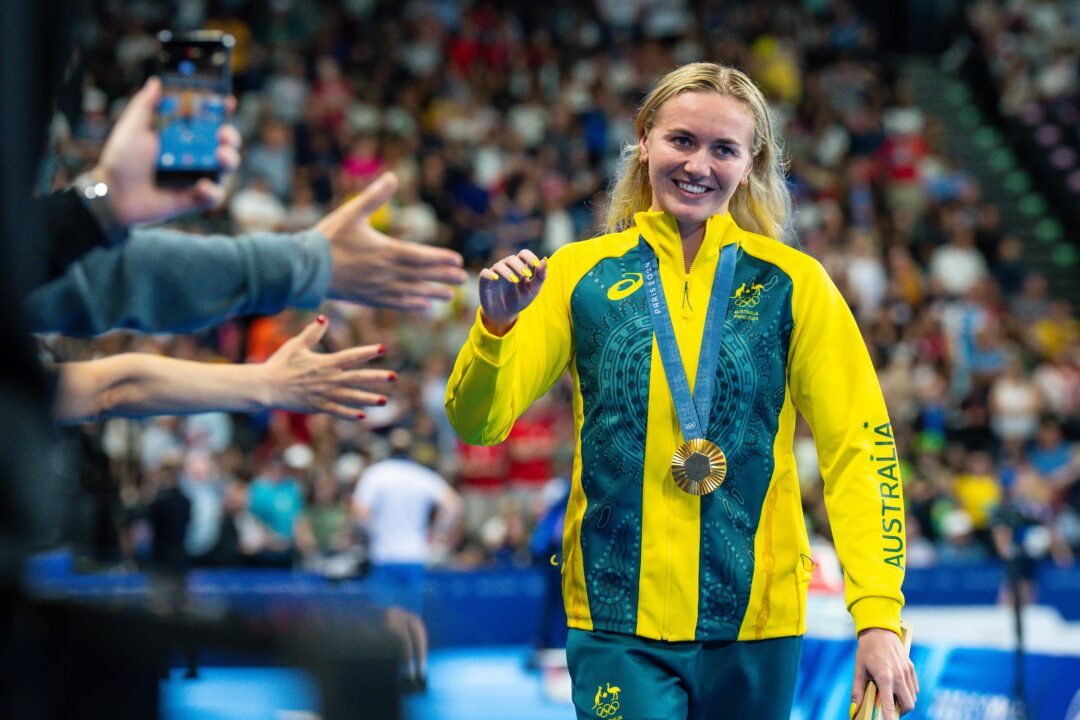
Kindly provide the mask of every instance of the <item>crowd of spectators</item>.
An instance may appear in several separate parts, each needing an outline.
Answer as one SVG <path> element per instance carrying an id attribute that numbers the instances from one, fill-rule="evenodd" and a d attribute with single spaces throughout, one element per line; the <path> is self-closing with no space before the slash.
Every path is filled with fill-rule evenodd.
<path id="1" fill-rule="evenodd" d="M 472 273 L 502 255 L 527 247 L 543 257 L 564 244 L 598 234 L 606 181 L 620 156 L 640 94 L 658 74 L 682 62 L 708 58 L 746 69 L 769 96 L 786 139 L 799 239 L 805 251 L 821 261 L 851 304 L 879 372 L 898 443 L 907 502 L 909 567 L 975 561 L 1019 553 L 1069 564 L 1080 543 L 1080 327 L 1070 303 L 1048 296 L 1045 282 L 1024 265 L 1024 238 L 1001 232 L 998 208 L 983 201 L 979 184 L 939 146 L 935 124 L 915 104 L 892 59 L 878 52 L 875 31 L 843 0 L 695 4 L 681 0 L 508 3 L 409 0 L 403 3 L 294 1 L 149 2 L 104 4 L 83 26 L 86 71 L 79 117 L 53 124 L 56 152 L 50 182 L 64 184 L 91 159 L 119 105 L 151 68 L 157 29 L 219 28 L 236 36 L 236 122 L 245 137 L 244 160 L 225 211 L 183 221 L 187 226 L 227 232 L 303 229 L 389 168 L 401 178 L 400 192 L 373 220 L 389 234 L 460 250 Z M 148 508 L 157 494 L 177 486 L 192 502 L 184 547 L 194 562 L 296 564 L 357 546 L 352 497 L 366 467 L 391 455 L 390 431 L 407 429 L 409 456 L 446 477 L 464 498 L 463 519 L 435 559 L 455 567 L 530 562 L 529 533 L 547 507 L 559 497 L 573 461 L 571 387 L 565 379 L 521 418 L 504 444 L 480 449 L 457 441 L 442 409 L 448 372 L 476 314 L 476 280 L 454 300 L 419 316 L 329 303 L 328 350 L 381 341 L 400 379 L 389 403 L 354 423 L 323 416 L 211 414 L 149 421 L 114 420 L 82 429 L 98 461 L 87 466 L 95 492 L 81 495 L 83 522 L 130 559 L 150 547 Z M 71 359 L 133 349 L 208 360 L 260 362 L 303 325 L 307 316 L 292 310 L 273 317 L 239 319 L 197 336 L 139 336 L 119 332 L 90 341 L 47 338 L 53 352 Z M 796 440 L 808 527 L 815 536 L 828 540 L 822 483 L 809 430 L 801 424 Z"/>
<path id="2" fill-rule="evenodd" d="M 968 9 L 968 18 L 979 39 L 984 45 L 982 53 L 990 62 L 990 69 L 998 85 L 1001 113 L 1015 117 L 1037 105 L 1049 109 L 1068 103 L 1075 107 L 1080 95 L 1080 53 L 1076 41 L 1080 28 L 1080 7 L 1074 2 L 1023 1 L 979 0 Z"/>
<path id="3" fill-rule="evenodd" d="M 981 0 L 968 7 L 967 16 L 971 39 L 960 69 L 970 80 L 981 103 L 997 116 L 1029 168 L 1037 175 L 1042 190 L 1053 202 L 1074 233 L 1080 230 L 1080 58 L 1080 2 L 1066 2 Z"/>

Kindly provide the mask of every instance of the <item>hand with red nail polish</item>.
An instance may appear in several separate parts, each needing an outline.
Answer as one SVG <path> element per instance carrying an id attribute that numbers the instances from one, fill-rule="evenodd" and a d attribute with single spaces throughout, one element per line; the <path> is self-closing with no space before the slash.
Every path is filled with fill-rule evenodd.
<path id="1" fill-rule="evenodd" d="M 282 409 L 303 413 L 328 413 L 347 420 L 363 419 L 365 414 L 357 408 L 386 405 L 385 386 L 397 377 L 394 371 L 357 368 L 380 355 L 380 346 L 368 345 L 331 353 L 318 353 L 313 350 L 328 330 L 328 320 L 321 316 L 280 347 L 266 362 L 259 364 L 228 364 L 188 361 L 143 353 L 125 353 L 91 361 L 61 363 L 56 416 L 63 423 L 83 422 L 117 416 L 136 417 L 216 411 L 254 412 L 269 409 Z"/>
<path id="2" fill-rule="evenodd" d="M 386 352 L 383 344 L 357 347 L 334 353 L 317 353 L 313 350 L 328 330 L 328 319 L 322 314 L 299 334 L 288 341 L 265 362 L 266 383 L 271 392 L 270 407 L 304 413 L 325 412 L 344 419 L 362 419 L 365 415 L 356 408 L 386 404 L 386 398 L 376 390 L 380 385 L 397 379 L 394 371 L 357 368 Z"/>

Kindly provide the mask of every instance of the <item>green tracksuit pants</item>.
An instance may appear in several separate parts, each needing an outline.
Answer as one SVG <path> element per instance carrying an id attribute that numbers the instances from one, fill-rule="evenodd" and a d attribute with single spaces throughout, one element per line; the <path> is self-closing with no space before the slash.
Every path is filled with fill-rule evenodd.
<path id="1" fill-rule="evenodd" d="M 567 643 L 567 657 L 578 720 L 789 720 L 802 646 L 802 637 L 789 637 L 756 641 L 730 642 L 665 642 L 616 633 L 570 629 Z"/>

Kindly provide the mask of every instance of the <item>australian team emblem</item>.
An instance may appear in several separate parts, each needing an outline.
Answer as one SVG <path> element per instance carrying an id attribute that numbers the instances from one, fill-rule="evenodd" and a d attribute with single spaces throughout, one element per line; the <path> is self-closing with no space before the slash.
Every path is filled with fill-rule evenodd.
<path id="1" fill-rule="evenodd" d="M 764 291 L 764 285 L 758 282 L 751 281 L 749 284 L 744 282 L 735 292 L 732 297 L 735 306 L 739 308 L 747 308 L 757 306 L 761 301 L 761 296 Z"/>
<path id="2" fill-rule="evenodd" d="M 618 686 L 613 686 L 607 682 L 606 687 L 599 685 L 595 696 L 593 709 L 598 717 L 608 720 L 614 720 L 613 716 L 616 714 L 620 706 L 619 697 L 621 690 Z"/>

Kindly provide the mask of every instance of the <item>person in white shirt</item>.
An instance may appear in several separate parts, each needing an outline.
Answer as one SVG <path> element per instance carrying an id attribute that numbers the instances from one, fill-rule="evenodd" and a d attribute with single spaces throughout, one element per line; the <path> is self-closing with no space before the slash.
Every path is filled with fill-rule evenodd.
<path id="1" fill-rule="evenodd" d="M 965 294 L 977 283 L 989 275 L 985 259 L 975 246 L 975 237 L 973 229 L 967 226 L 958 226 L 954 228 L 949 242 L 934 251 L 929 262 L 929 271 L 931 279 L 940 289 L 950 296 L 959 297 Z"/>
<path id="2" fill-rule="evenodd" d="M 353 509 L 358 520 L 367 530 L 370 542 L 369 557 L 373 567 L 404 566 L 421 570 L 444 551 L 461 515 L 462 499 L 443 477 L 407 457 L 412 435 L 407 430 L 399 428 L 390 433 L 392 457 L 369 466 L 359 477 L 353 498 Z M 437 513 L 432 521 L 432 510 Z"/>
<path id="3" fill-rule="evenodd" d="M 462 513 L 462 499 L 446 480 L 433 471 L 408 457 L 413 438 L 407 429 L 398 428 L 390 432 L 391 457 L 371 465 L 360 474 L 353 497 L 353 513 L 368 533 L 371 589 L 373 596 L 387 605 L 402 607 L 414 614 L 406 625 L 414 659 L 407 671 L 407 679 L 422 688 L 425 684 L 427 645 L 426 630 L 417 618 L 422 616 L 423 585 L 426 567 L 444 553 L 459 525 Z"/>

